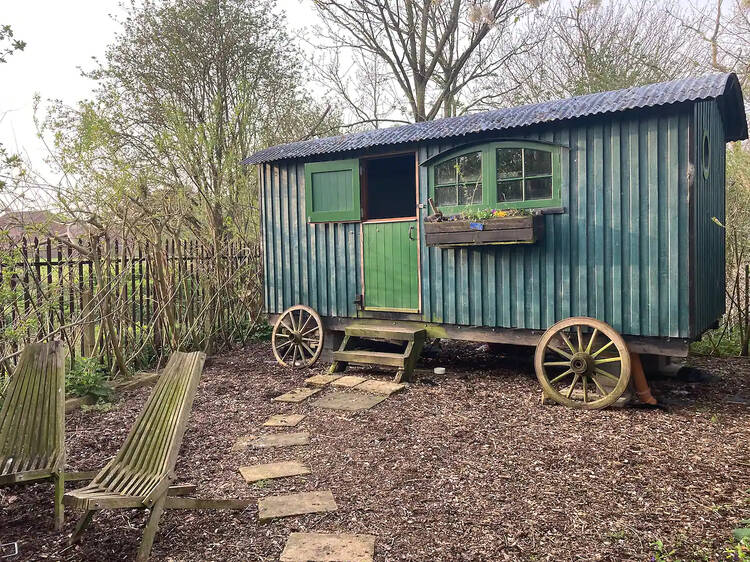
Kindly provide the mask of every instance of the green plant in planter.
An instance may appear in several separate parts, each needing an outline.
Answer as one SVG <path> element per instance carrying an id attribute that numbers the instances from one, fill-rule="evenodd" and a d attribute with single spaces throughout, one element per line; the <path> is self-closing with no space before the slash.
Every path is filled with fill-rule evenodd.
<path id="1" fill-rule="evenodd" d="M 491 219 L 496 218 L 527 216 L 532 215 L 531 210 L 527 209 L 509 209 L 505 210 L 491 209 L 475 209 L 473 210 L 468 210 L 461 213 L 459 220 L 466 220 L 480 222 Z"/>
<path id="2" fill-rule="evenodd" d="M 79 357 L 66 374 L 66 392 L 78 397 L 91 396 L 99 403 L 112 401 L 113 393 L 113 389 L 108 380 L 108 369 L 96 358 Z"/>

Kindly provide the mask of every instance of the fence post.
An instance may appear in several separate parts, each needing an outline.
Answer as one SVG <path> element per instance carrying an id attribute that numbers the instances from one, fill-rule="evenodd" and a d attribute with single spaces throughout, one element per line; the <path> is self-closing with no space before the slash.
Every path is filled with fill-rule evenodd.
<path id="1" fill-rule="evenodd" d="M 87 288 L 82 291 L 81 298 L 82 317 L 86 319 L 83 325 L 82 336 L 82 346 L 84 356 L 91 358 L 95 343 L 95 328 L 92 302 L 93 300 L 91 291 Z"/>

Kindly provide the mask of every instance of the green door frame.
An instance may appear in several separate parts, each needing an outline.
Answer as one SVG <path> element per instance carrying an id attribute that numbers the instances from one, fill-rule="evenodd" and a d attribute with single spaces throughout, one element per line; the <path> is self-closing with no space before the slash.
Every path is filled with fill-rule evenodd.
<path id="1" fill-rule="evenodd" d="M 363 309 L 369 311 L 376 311 L 410 313 L 422 313 L 422 291 L 421 258 L 422 249 L 421 240 L 421 235 L 419 189 L 419 164 L 417 152 L 412 150 L 406 151 L 390 152 L 367 158 L 360 158 L 360 161 L 384 158 L 401 154 L 413 154 L 414 158 L 415 188 L 415 212 L 413 216 L 382 219 L 367 220 L 363 208 L 360 232 L 360 261 L 362 305 Z M 404 222 L 414 221 L 415 225 L 417 260 L 417 309 L 372 307 L 367 306 L 365 270 L 364 241 L 365 224 Z M 363 178 L 360 182 L 361 195 L 360 200 L 365 202 L 366 192 L 368 185 L 367 178 Z"/>

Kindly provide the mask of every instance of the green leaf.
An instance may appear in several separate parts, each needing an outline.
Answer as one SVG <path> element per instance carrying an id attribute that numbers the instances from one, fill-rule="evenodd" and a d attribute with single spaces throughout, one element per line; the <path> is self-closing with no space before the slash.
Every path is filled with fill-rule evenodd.
<path id="1" fill-rule="evenodd" d="M 750 528 L 737 528 L 733 530 L 733 535 L 736 541 L 738 542 L 745 538 L 750 538 Z"/>

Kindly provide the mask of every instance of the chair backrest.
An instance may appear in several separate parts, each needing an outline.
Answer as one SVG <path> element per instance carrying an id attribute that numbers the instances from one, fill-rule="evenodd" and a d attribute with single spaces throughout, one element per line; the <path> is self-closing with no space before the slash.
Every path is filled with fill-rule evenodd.
<path id="1" fill-rule="evenodd" d="M 173 472 L 191 408 L 205 360 L 205 354 L 198 352 L 188 353 L 174 352 L 145 405 L 117 454 L 92 481 L 91 486 L 103 488 L 113 493 L 143 497 L 147 496 Z"/>
<path id="2" fill-rule="evenodd" d="M 65 349 L 61 341 L 26 345 L 21 355 L 17 366 L 10 380 L 0 412 L 0 475 L 32 471 L 55 470 L 63 466 L 65 449 L 64 433 L 65 401 Z"/>

